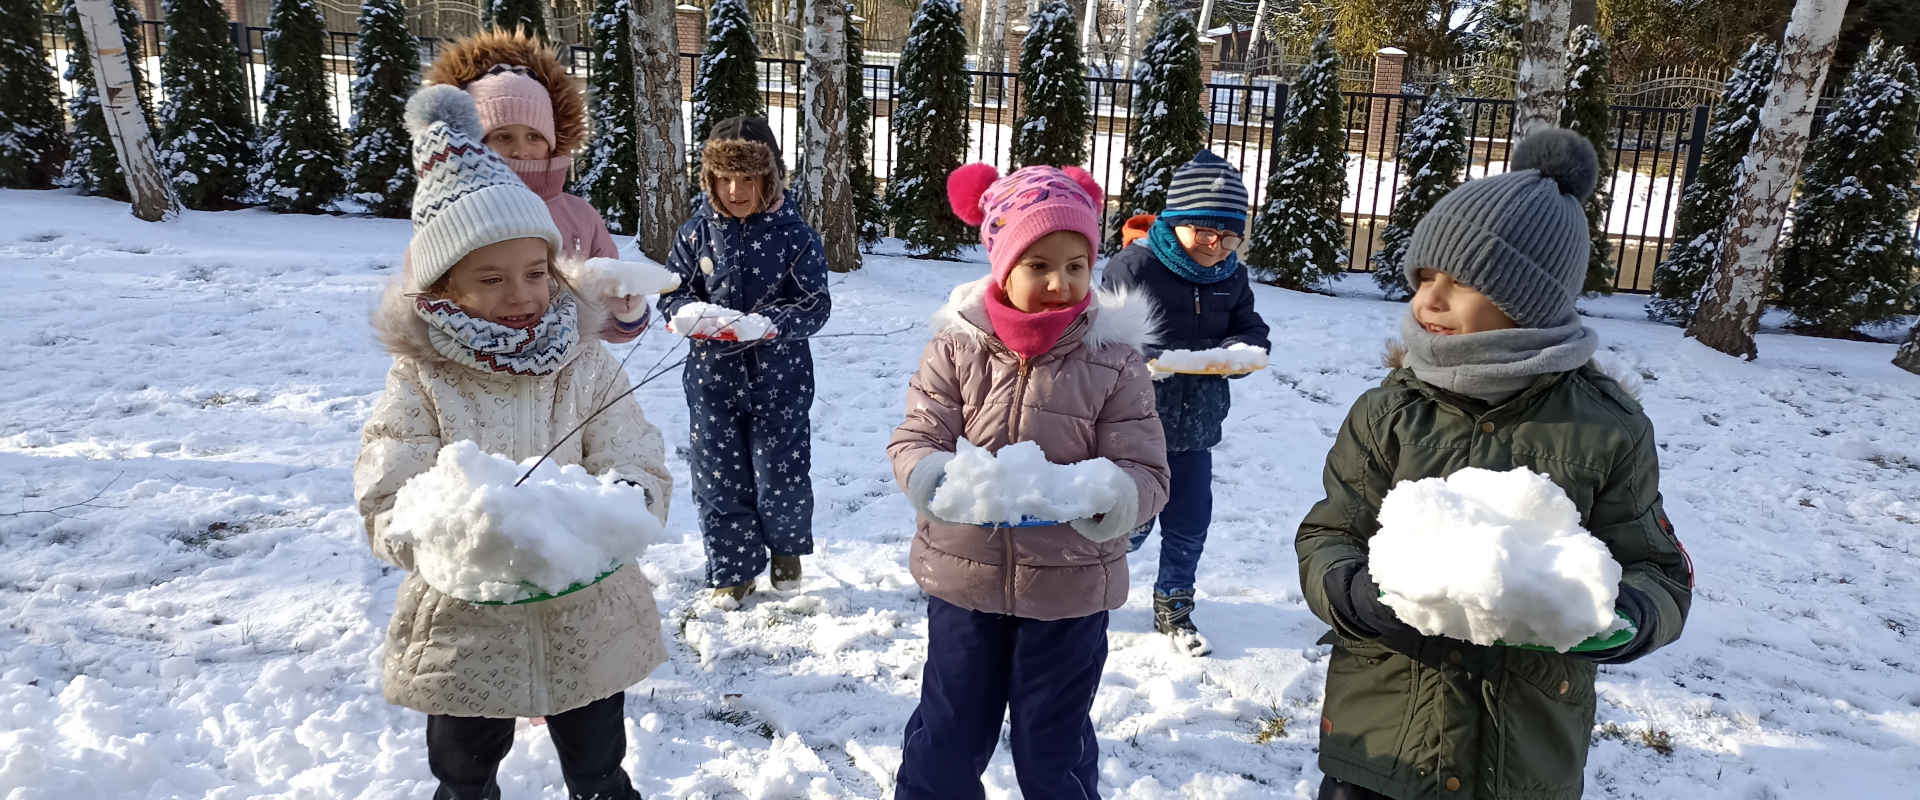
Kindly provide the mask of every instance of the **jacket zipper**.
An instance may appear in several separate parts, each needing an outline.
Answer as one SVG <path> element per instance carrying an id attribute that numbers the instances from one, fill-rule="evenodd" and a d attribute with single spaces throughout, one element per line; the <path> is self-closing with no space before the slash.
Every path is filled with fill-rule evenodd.
<path id="1" fill-rule="evenodd" d="M 547 672 L 545 662 L 545 640 L 543 624 L 539 616 L 538 604 L 530 604 L 526 606 L 528 635 L 528 648 L 530 656 L 529 674 L 532 686 L 532 705 L 535 710 L 547 710 L 550 705 L 550 696 Z"/>
<path id="2" fill-rule="evenodd" d="M 1201 290 L 1196 286 L 1193 291 L 1194 303 L 1194 313 L 1198 316 L 1202 314 L 1201 297 Z"/>
<path id="3" fill-rule="evenodd" d="M 1005 543 L 1005 582 L 1004 586 L 1006 613 L 1012 616 L 1015 612 L 1016 557 L 1013 533 L 1014 529 L 1006 528 L 1000 531 Z M 1021 358 L 1017 378 L 1015 395 L 1011 413 L 1009 432 L 1011 441 L 1019 441 L 1019 426 L 1024 400 L 1024 396 L 1031 373 L 1031 362 L 1025 358 Z"/>

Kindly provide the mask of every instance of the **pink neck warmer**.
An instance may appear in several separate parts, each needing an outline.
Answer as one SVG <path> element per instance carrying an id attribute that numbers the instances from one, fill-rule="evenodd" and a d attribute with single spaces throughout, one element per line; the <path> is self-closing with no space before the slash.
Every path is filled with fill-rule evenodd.
<path id="1" fill-rule="evenodd" d="M 994 333 L 999 339 L 1023 359 L 1031 360 L 1049 351 L 1067 329 L 1089 306 L 1092 298 L 1091 290 L 1078 304 L 1067 308 L 1035 313 L 1023 312 L 1010 305 L 999 286 L 991 285 L 986 293 L 985 309 Z"/>
<path id="2" fill-rule="evenodd" d="M 550 200 L 562 193 L 572 162 L 571 156 L 557 156 L 546 159 L 534 160 L 505 159 L 512 170 L 524 183 L 544 200 Z"/>

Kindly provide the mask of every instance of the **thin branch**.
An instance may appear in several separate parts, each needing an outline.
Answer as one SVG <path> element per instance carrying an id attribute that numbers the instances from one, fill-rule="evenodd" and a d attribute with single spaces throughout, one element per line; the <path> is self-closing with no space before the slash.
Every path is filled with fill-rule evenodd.
<path id="1" fill-rule="evenodd" d="M 126 506 L 97 504 L 93 502 L 103 496 L 108 489 L 125 474 L 123 471 L 117 474 L 99 489 L 86 499 L 76 502 L 45 509 L 25 509 L 15 512 L 0 513 L 0 518 L 4 518 L 36 514 L 47 514 L 64 519 L 73 519 L 73 516 L 60 513 L 74 508 L 103 509 L 120 509 Z"/>

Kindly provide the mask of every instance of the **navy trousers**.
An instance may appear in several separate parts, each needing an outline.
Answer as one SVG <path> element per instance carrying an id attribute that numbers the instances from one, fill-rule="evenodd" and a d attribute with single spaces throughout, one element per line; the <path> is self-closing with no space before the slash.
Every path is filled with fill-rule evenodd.
<path id="1" fill-rule="evenodd" d="M 985 797 L 980 779 L 997 747 L 1003 719 L 1011 709 L 1011 747 L 1018 783 L 1024 797 L 1054 800 L 1096 800 L 1098 744 L 1089 714 L 1107 656 L 1107 611 L 1079 618 L 1045 621 L 972 611 L 935 598 L 928 599 L 929 642 L 920 703 L 907 723 L 902 763 L 897 778 L 895 800 L 974 800 Z"/>
<path id="2" fill-rule="evenodd" d="M 546 728 L 554 743 L 570 800 L 638 800 L 641 796 L 633 787 L 621 764 L 626 752 L 624 725 L 624 693 L 617 693 L 585 706 L 546 717 Z M 427 729 L 428 759 L 431 772 L 440 782 L 434 800 L 498 800 L 501 796 L 496 780 L 497 767 L 512 747 L 515 719 L 429 715 Z"/>
<path id="3" fill-rule="evenodd" d="M 1154 591 L 1163 595 L 1179 590 L 1191 591 L 1194 587 L 1198 563 L 1204 549 L 1212 514 L 1212 455 L 1210 450 L 1168 452 L 1170 476 L 1169 499 L 1158 519 L 1162 540 L 1160 557 Z M 1131 534 L 1130 550 L 1138 550 L 1153 530 L 1153 520 Z"/>

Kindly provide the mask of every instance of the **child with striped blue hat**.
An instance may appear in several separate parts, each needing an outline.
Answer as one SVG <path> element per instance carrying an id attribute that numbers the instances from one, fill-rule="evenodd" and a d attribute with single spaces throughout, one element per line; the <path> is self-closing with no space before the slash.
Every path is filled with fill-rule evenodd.
<path id="1" fill-rule="evenodd" d="M 1150 221 L 1136 216 L 1127 227 L 1146 231 L 1108 262 L 1102 284 L 1109 289 L 1130 286 L 1151 294 L 1162 313 L 1160 342 L 1145 355 L 1152 359 L 1165 350 L 1204 350 L 1240 344 L 1269 350 L 1268 327 L 1256 312 L 1248 273 L 1236 253 L 1245 237 L 1250 197 L 1238 170 L 1210 150 L 1202 150 L 1173 174 L 1165 211 Z M 1172 479 L 1169 502 L 1159 516 L 1162 543 L 1154 594 L 1155 630 L 1171 637 L 1175 650 L 1194 656 L 1208 655 L 1212 648 L 1193 621 L 1197 564 L 1205 545 L 1212 512 L 1212 448 L 1222 440 L 1222 424 L 1230 409 L 1230 392 L 1225 375 L 1168 374 L 1155 376 L 1156 401 L 1166 437 Z M 1140 547 L 1153 530 L 1152 519 L 1132 535 L 1132 549 Z"/>

